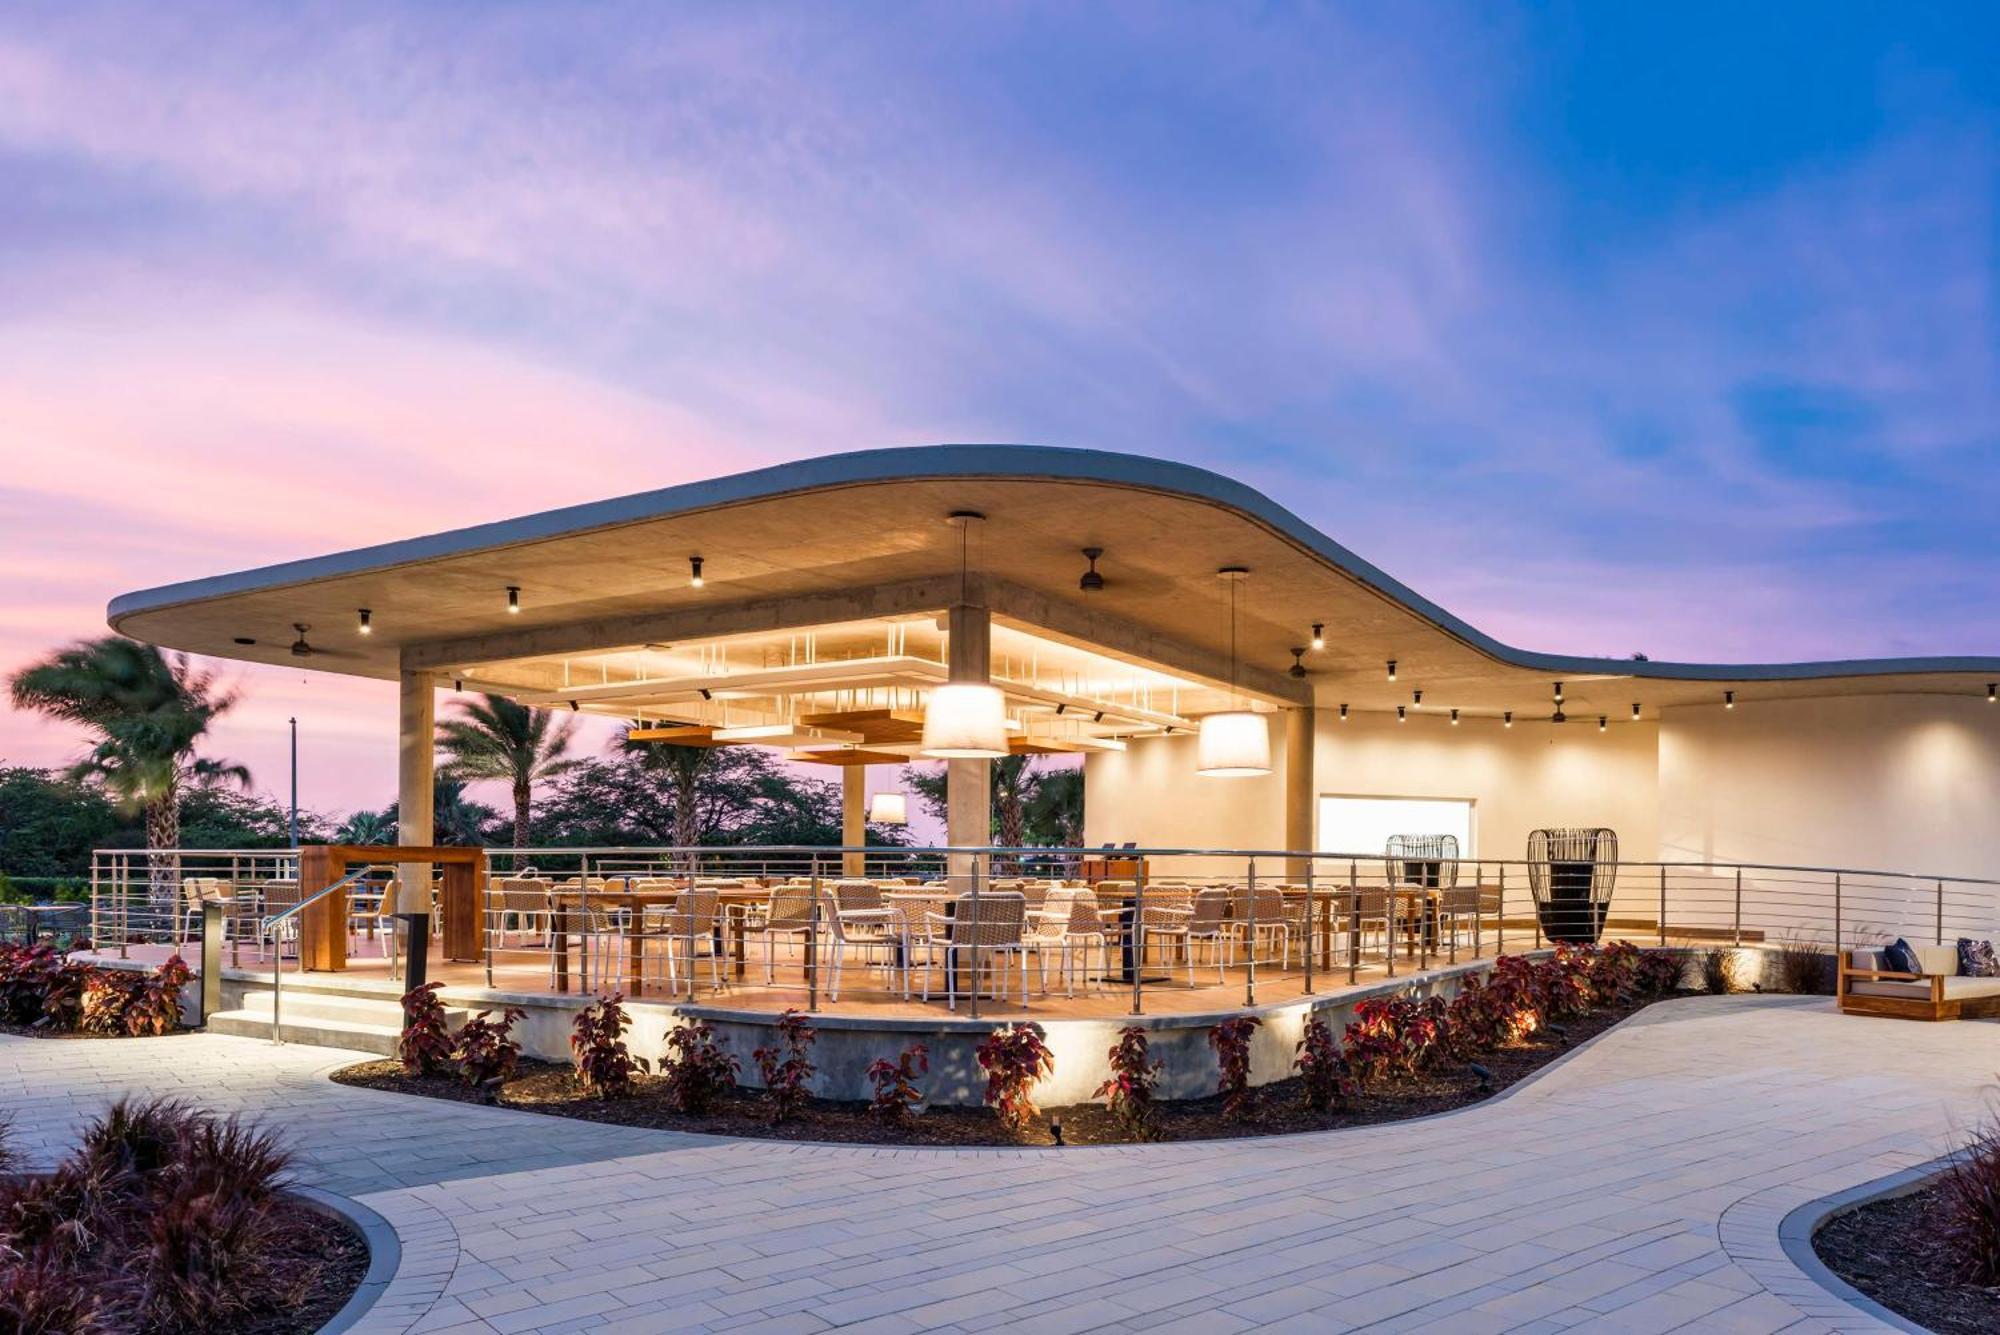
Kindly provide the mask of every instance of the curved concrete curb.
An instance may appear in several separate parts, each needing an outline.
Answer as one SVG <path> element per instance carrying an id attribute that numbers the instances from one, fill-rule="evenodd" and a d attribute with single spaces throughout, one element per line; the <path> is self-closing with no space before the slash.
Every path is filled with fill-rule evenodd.
<path id="1" fill-rule="evenodd" d="M 402 1248 L 395 1230 L 380 1214 L 352 1199 L 309 1186 L 292 1186 L 289 1191 L 322 1213 L 343 1219 L 361 1232 L 369 1250 L 369 1264 L 361 1282 L 349 1299 L 319 1331 L 317 1335 L 340 1335 L 358 1325 L 387 1290 L 401 1265 Z"/>
<path id="2" fill-rule="evenodd" d="M 1779 1224 L 1778 1239 L 1787 1258 L 1806 1276 L 1836 1297 L 1886 1325 L 1916 1335 L 1929 1335 L 1928 1330 L 1891 1310 L 1841 1279 L 1819 1259 L 1812 1243 L 1814 1234 L 1831 1219 L 1876 1201 L 1908 1195 L 1924 1187 L 1949 1165 L 1948 1155 L 1834 1194 L 1810 1201 L 1791 1210 Z"/>

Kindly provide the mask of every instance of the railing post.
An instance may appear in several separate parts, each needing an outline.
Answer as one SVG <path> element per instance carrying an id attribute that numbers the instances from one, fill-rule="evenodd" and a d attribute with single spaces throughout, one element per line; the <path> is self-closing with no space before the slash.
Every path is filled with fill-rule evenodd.
<path id="1" fill-rule="evenodd" d="M 1317 943 L 1315 938 L 1318 921 L 1317 907 L 1314 894 L 1314 860 L 1308 859 L 1306 863 L 1304 933 L 1303 945 L 1305 956 L 1304 982 L 1303 989 L 1305 995 L 1313 994 L 1314 968 L 1314 954 Z"/>
<path id="2" fill-rule="evenodd" d="M 1132 1015 L 1143 1015 L 1143 998 L 1144 896 L 1147 874 L 1147 859 L 1141 858 L 1135 874 L 1133 899 L 1126 925 L 1127 937 L 1123 947 L 1132 962 Z M 1190 964 L 1192 968 L 1192 946 L 1190 938 L 1188 945 Z"/>
<path id="3" fill-rule="evenodd" d="M 968 868 L 970 879 L 969 904 L 973 920 L 973 929 L 971 933 L 972 961 L 969 990 L 969 1016 L 975 1020 L 980 1019 L 979 986 L 980 939 L 984 931 L 984 925 L 980 913 L 981 859 L 976 853 L 970 859 Z"/>
<path id="4" fill-rule="evenodd" d="M 809 915 L 804 970 L 807 984 L 809 1013 L 817 1013 L 818 923 L 822 907 L 821 898 L 822 890 L 819 857 L 815 855 L 810 859 L 811 911 Z M 768 934 L 766 940 L 766 953 L 774 949 Z"/>
<path id="5" fill-rule="evenodd" d="M 1499 867 L 1496 912 L 1496 958 L 1504 954 L 1506 866 L 1503 862 Z"/>
<path id="6" fill-rule="evenodd" d="M 1742 866 L 1735 867 L 1734 882 L 1733 946 L 1740 947 L 1742 942 Z"/>
<path id="7" fill-rule="evenodd" d="M 1349 898 L 1350 920 L 1349 926 L 1350 946 L 1349 980 L 1350 986 L 1358 982 L 1359 961 L 1361 945 L 1361 915 L 1358 890 L 1358 865 L 1356 860 L 1350 859 Z"/>
<path id="8" fill-rule="evenodd" d="M 1247 941 L 1246 1006 L 1254 1006 L 1256 1002 L 1257 903 L 1255 861 L 1253 856 L 1247 862 Z"/>
<path id="9" fill-rule="evenodd" d="M 1659 868 L 1658 945 L 1663 948 L 1667 945 L 1667 869 L 1664 863 Z"/>
<path id="10" fill-rule="evenodd" d="M 1834 910 L 1833 933 L 1835 954 L 1838 959 L 1842 946 L 1842 875 L 1836 871 L 1834 883 Z"/>
<path id="11" fill-rule="evenodd" d="M 1942 945 L 1944 937 L 1944 883 L 1940 878 L 1936 885 L 1936 944 Z"/>
<path id="12" fill-rule="evenodd" d="M 198 990 L 199 1009 L 198 1024 L 205 1026 L 207 1018 L 221 1008 L 222 945 L 226 930 L 226 906 L 224 902 L 210 901 L 203 904 L 200 961 L 201 975 Z"/>
<path id="13" fill-rule="evenodd" d="M 281 1002 L 283 963 L 281 928 L 274 928 L 273 937 L 272 1033 L 271 1038 L 274 1045 L 282 1045 L 281 1026 Z"/>

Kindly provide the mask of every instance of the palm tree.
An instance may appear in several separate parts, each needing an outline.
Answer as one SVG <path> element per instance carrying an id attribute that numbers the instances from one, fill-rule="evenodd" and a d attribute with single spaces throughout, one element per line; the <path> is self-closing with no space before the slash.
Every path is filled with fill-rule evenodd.
<path id="1" fill-rule="evenodd" d="M 397 823 L 388 812 L 362 810 L 355 812 L 334 833 L 334 843 L 361 846 L 392 845 L 399 841 Z"/>
<path id="2" fill-rule="evenodd" d="M 1083 835 L 1084 799 L 1084 773 L 1081 765 L 1051 769 L 1042 773 L 1034 795 L 1028 805 L 1027 817 L 1030 834 L 1036 843 L 1059 847 L 1080 847 Z"/>
<path id="3" fill-rule="evenodd" d="M 186 788 L 231 782 L 247 788 L 251 777 L 242 765 L 196 756 L 195 749 L 215 721 L 238 703 L 237 693 L 216 691 L 214 673 L 196 670 L 184 653 L 169 657 L 155 647 L 119 636 L 77 643 L 18 673 L 10 682 L 13 705 L 85 728 L 95 740 L 89 753 L 67 771 L 72 781 L 95 780 L 121 809 L 143 811 L 149 850 L 173 849 L 180 843 L 180 800 Z M 156 863 L 154 881 L 160 881 L 163 871 Z"/>
<path id="4" fill-rule="evenodd" d="M 991 771 L 991 794 L 997 845 L 1020 848 L 1026 840 L 1028 806 L 1034 797 L 1043 776 L 1035 770 L 1032 756 L 1010 755 L 993 760 Z"/>
<path id="5" fill-rule="evenodd" d="M 528 845 L 533 786 L 576 767 L 580 760 L 566 758 L 575 730 L 575 718 L 560 718 L 548 711 L 530 709 L 500 695 L 486 693 L 474 699 L 456 701 L 463 717 L 438 723 L 436 741 L 447 762 L 438 770 L 439 776 L 461 781 L 498 780 L 510 785 L 514 810 L 514 847 Z"/>
<path id="6" fill-rule="evenodd" d="M 621 732 L 618 744 L 620 749 L 637 757 L 643 770 L 666 776 L 672 787 L 674 802 L 673 842 L 676 847 L 693 848 L 700 842 L 700 814 L 699 801 L 702 779 L 711 768 L 717 749 L 635 740 L 630 736 L 631 729 L 642 725 L 636 721 Z"/>

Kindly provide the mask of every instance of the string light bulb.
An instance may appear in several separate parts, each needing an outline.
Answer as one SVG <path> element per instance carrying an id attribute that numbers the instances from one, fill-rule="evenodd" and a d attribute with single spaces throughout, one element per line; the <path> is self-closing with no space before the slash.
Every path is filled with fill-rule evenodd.
<path id="1" fill-rule="evenodd" d="M 697 589 L 704 588 L 703 559 L 700 555 L 690 556 L 691 577 L 690 586 Z"/>
<path id="2" fill-rule="evenodd" d="M 1735 694 L 1734 690 L 1725 690 L 1725 709 L 1733 710 L 1735 706 Z"/>
<path id="3" fill-rule="evenodd" d="M 2000 700 L 2000 683 L 1989 683 L 1987 689 L 1987 694 L 1986 699 L 1989 704 L 1993 704 Z"/>
<path id="4" fill-rule="evenodd" d="M 1405 706 L 1398 705 L 1397 710 L 1397 719 L 1399 723 L 1405 723 L 1407 720 L 1407 710 Z"/>
<path id="5" fill-rule="evenodd" d="M 1423 694 L 1422 689 L 1413 690 L 1412 708 L 1421 708 L 1422 704 Z"/>
<path id="6" fill-rule="evenodd" d="M 1642 708 L 1639 702 L 1632 703 L 1632 717 L 1634 721 L 1640 720 L 1642 716 Z"/>
<path id="7" fill-rule="evenodd" d="M 1320 651 L 1325 648 L 1324 629 L 1324 623 L 1316 622 L 1312 624 L 1312 633 L 1310 643 L 1311 650 Z"/>
<path id="8" fill-rule="evenodd" d="M 1599 728 L 1600 732 L 1606 731 L 1608 726 L 1608 718 L 1604 715 L 1600 715 L 1599 722 Z"/>
<path id="9" fill-rule="evenodd" d="M 358 609 L 358 633 L 365 636 L 372 634 L 372 627 L 371 620 L 372 614 L 369 608 Z"/>
<path id="10" fill-rule="evenodd" d="M 1563 682 L 1557 680 L 1554 684 L 1553 698 L 1555 703 L 1559 705 L 1563 703 L 1565 698 L 1563 686 Z"/>
<path id="11" fill-rule="evenodd" d="M 521 610 L 519 586 L 507 586 L 507 610 L 509 614 L 518 614 Z"/>
<path id="12" fill-rule="evenodd" d="M 1387 661 L 1387 680 L 1393 683 L 1397 680 L 1397 660 L 1392 659 Z"/>
<path id="13" fill-rule="evenodd" d="M 1460 719 L 1460 710 L 1454 707 L 1450 712 L 1450 721 L 1453 726 L 1458 726 Z"/>
<path id="14" fill-rule="evenodd" d="M 1339 707 L 1339 720 L 1344 723 L 1348 720 L 1349 708 L 1347 704 L 1343 703 Z"/>
<path id="15" fill-rule="evenodd" d="M 1513 725 L 1513 712 L 1510 710 L 1503 713 L 1503 726 L 1510 729 Z"/>

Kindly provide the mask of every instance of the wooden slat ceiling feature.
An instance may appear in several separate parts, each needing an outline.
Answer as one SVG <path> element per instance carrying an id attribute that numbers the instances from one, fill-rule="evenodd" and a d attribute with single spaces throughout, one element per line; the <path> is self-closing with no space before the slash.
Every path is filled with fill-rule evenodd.
<path id="1" fill-rule="evenodd" d="M 797 762 L 842 767 L 877 765 L 900 765 L 910 763 L 912 757 L 902 753 L 853 748 L 836 750 L 795 750 L 786 753 L 786 759 Z"/>
<path id="2" fill-rule="evenodd" d="M 714 728 L 703 726 L 673 726 L 669 727 L 631 727 L 625 734 L 627 738 L 634 741 L 665 742 L 686 746 L 712 747 L 729 744 L 716 742 L 713 737 Z"/>
<path id="3" fill-rule="evenodd" d="M 800 714 L 798 721 L 804 726 L 837 729 L 861 734 L 865 743 L 872 745 L 916 743 L 922 738 L 923 714 L 915 710 L 865 709 Z"/>

